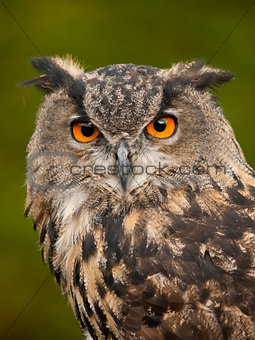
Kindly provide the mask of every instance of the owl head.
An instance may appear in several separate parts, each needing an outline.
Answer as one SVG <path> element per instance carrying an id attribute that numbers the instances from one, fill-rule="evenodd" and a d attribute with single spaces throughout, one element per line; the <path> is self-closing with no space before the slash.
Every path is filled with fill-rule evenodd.
<path id="1" fill-rule="evenodd" d="M 201 190 L 205 187 L 217 184 L 222 188 L 229 181 L 238 180 L 238 169 L 250 171 L 241 150 L 225 117 L 213 94 L 207 90 L 216 87 L 233 78 L 232 73 L 205 66 L 203 61 L 176 64 L 169 69 L 162 69 L 154 67 L 129 64 L 110 65 L 87 73 L 70 57 L 58 58 L 41 57 L 32 60 L 32 65 L 43 74 L 36 78 L 22 83 L 22 85 L 35 85 L 46 93 L 38 114 L 35 131 L 28 145 L 28 183 L 37 193 L 42 189 L 49 192 L 58 188 L 61 194 L 71 190 L 81 190 L 86 189 L 88 193 L 104 190 L 121 198 L 156 187 L 163 192 L 164 186 L 175 188 L 182 185 Z"/>

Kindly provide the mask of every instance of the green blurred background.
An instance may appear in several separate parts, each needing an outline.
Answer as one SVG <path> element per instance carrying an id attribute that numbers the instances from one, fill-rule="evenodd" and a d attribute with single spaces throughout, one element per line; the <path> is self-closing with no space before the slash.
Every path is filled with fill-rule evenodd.
<path id="1" fill-rule="evenodd" d="M 48 266 L 42 264 L 37 235 L 33 230 L 31 219 L 25 219 L 23 212 L 26 190 L 24 185 L 25 179 L 25 147 L 34 129 L 35 115 L 43 94 L 35 89 L 14 87 L 16 83 L 38 75 L 28 64 L 30 58 L 39 54 L 19 26 L 23 28 L 43 55 L 63 55 L 69 53 L 78 58 L 90 70 L 110 64 L 119 63 L 146 64 L 161 67 L 170 67 L 171 63 L 199 58 L 203 58 L 208 61 L 248 7 L 251 1 L 174 1 L 115 1 L 111 0 L 83 1 L 24 1 L 5 0 L 11 15 L 0 3 L 1 53 L 1 76 L 0 89 L 3 125 L 0 136 L 1 142 L 1 210 L 0 245 L 0 339 L 9 330 L 4 339 L 83 339 L 70 308 L 52 277 L 39 289 L 49 272 Z M 253 6 L 210 63 L 216 66 L 233 71 L 236 75 L 236 79 L 221 89 L 220 101 L 250 164 L 255 168 L 254 133 L 255 118 L 254 113 L 254 84 L 255 6 Z M 15 320 L 24 309 L 19 318 Z"/>

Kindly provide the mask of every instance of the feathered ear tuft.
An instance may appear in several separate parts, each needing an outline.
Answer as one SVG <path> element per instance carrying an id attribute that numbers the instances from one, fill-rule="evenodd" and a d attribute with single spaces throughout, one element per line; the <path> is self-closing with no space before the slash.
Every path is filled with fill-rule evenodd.
<path id="1" fill-rule="evenodd" d="M 234 78 L 234 74 L 230 72 L 219 69 L 206 66 L 204 60 L 199 60 L 187 64 L 181 63 L 177 63 L 179 64 L 173 66 L 170 70 L 170 75 L 177 77 L 184 86 L 189 84 L 193 85 L 196 89 L 201 90 L 212 87 L 220 85 Z"/>
<path id="2" fill-rule="evenodd" d="M 35 58 L 31 60 L 31 65 L 44 74 L 36 78 L 19 83 L 17 86 L 25 86 L 32 85 L 37 87 L 47 93 L 52 92 L 60 88 L 64 88 L 67 92 L 71 98 L 75 99 L 81 105 L 85 89 L 84 87 L 84 83 L 81 78 L 84 74 L 83 70 L 82 70 L 78 64 L 74 62 L 70 56 L 68 56 L 64 59 L 57 57 L 56 58 L 44 57 Z"/>
<path id="3" fill-rule="evenodd" d="M 31 65 L 39 71 L 44 74 L 36 78 L 19 83 L 18 86 L 22 86 L 33 85 L 43 90 L 47 93 L 55 90 L 60 87 L 68 87 L 69 85 L 74 79 L 73 75 L 69 71 L 68 67 L 72 62 L 69 57 L 69 63 L 63 59 L 60 58 L 40 57 L 39 58 L 35 58 L 31 60 Z"/>
<path id="4" fill-rule="evenodd" d="M 32 86 L 36 86 L 40 88 L 42 87 L 44 83 L 46 83 L 48 79 L 47 75 L 41 75 L 41 76 L 31 79 L 21 82 L 15 85 L 19 87 Z"/>

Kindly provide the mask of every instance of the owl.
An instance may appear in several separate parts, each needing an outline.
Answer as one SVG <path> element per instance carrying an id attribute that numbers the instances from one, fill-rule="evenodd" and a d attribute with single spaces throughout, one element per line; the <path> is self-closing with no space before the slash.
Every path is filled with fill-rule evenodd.
<path id="1" fill-rule="evenodd" d="M 48 262 L 63 292 L 67 297 L 84 335 L 87 339 L 138 339 L 143 340 L 172 339 L 196 340 L 255 339 L 255 172 L 247 163 L 231 128 L 212 90 L 234 77 L 232 73 L 207 66 L 200 60 L 187 63 L 178 63 L 167 69 L 131 64 L 117 64 L 86 72 L 69 56 L 64 58 L 41 57 L 32 60 L 32 64 L 42 75 L 34 79 L 23 82 L 22 85 L 33 85 L 44 91 L 45 96 L 38 113 L 35 130 L 27 147 L 27 193 L 25 215 L 33 217 L 34 227 L 39 233 L 43 259 Z"/>

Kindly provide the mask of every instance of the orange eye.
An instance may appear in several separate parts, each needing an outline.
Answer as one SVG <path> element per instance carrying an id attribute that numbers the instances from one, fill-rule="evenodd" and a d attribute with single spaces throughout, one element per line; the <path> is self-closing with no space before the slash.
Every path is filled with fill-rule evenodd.
<path id="1" fill-rule="evenodd" d="M 72 128 L 72 132 L 75 139 L 80 142 L 87 142 L 91 141 L 98 136 L 99 132 L 99 131 L 92 123 L 88 122 L 81 121 L 77 121 L 73 123 Z"/>
<path id="2" fill-rule="evenodd" d="M 174 133 L 176 129 L 176 119 L 175 119 L 171 116 L 164 116 L 166 117 L 161 117 L 154 120 L 149 124 L 147 126 L 147 132 L 151 135 L 158 138 L 167 138 L 171 137 Z"/>

